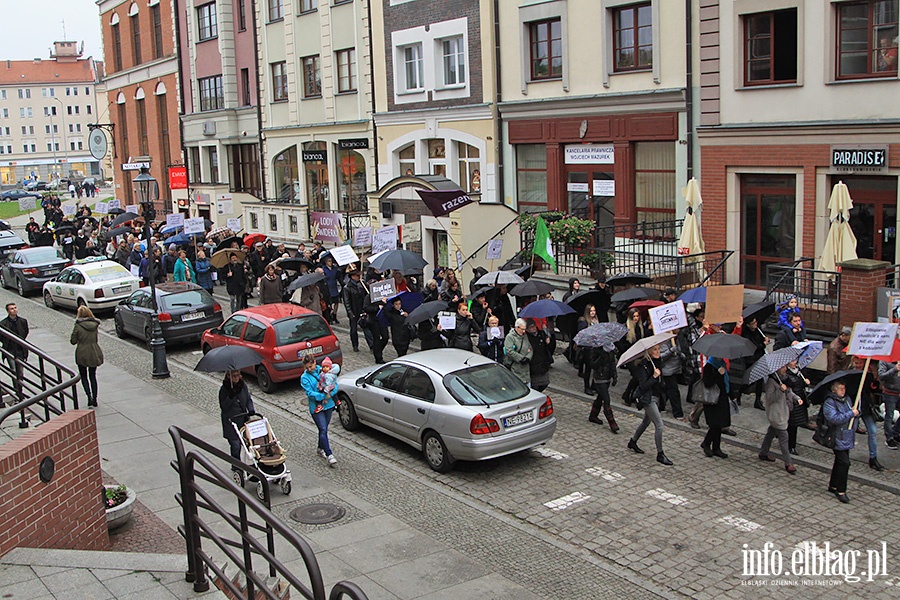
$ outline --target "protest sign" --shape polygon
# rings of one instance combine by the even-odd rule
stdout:
[[[76,214],[76,206],[74,205],[68,205],[68,204],[62,206],[62,210],[64,215],[67,216],[72,216]]]
[[[132,213],[140,215],[138,205],[134,204],[130,204],[125,207],[126,212],[132,212]]]
[[[438,314],[438,318],[439,326],[444,330],[455,330],[456,317],[455,313],[447,312],[441,312]]]
[[[93,212],[99,214],[103,215],[108,214],[109,207],[107,202],[96,202]]]
[[[19,202],[19,211],[32,211],[36,209],[36,199],[32,197],[25,198],[20,198],[18,202]]]
[[[174,213],[166,215],[166,226],[171,227],[180,228],[184,226],[184,215],[181,213]]]
[[[486,260],[498,260],[501,258],[503,243],[503,239],[493,239],[488,241],[487,248],[486,256]]]
[[[309,212],[309,220],[312,239],[327,242],[338,244],[342,244],[345,238],[343,230],[343,216],[339,213],[317,212]]]
[[[329,252],[337,264],[341,266],[347,265],[355,262],[359,262],[359,258],[351,246],[345,245],[341,245],[330,249]]]
[[[373,234],[373,227],[354,228],[353,247],[364,247],[371,246]]]
[[[680,299],[673,302],[649,309],[649,314],[653,328],[655,334],[663,333],[687,326],[687,322],[684,304]]]
[[[707,290],[706,319],[709,323],[717,324],[724,323],[735,323],[741,319],[743,306],[744,290],[744,285],[725,285],[721,286],[709,286]]]
[[[372,249],[373,254],[389,250],[397,249],[397,226],[387,226],[381,228],[374,232],[373,238]]]
[[[111,210],[117,209],[121,209],[121,200],[117,199],[113,199],[108,201],[108,209]]]
[[[196,217],[198,218],[185,219],[183,223],[184,231],[185,234],[199,234],[204,233],[205,229],[204,219],[201,217]]]
[[[848,354],[859,356],[868,356],[890,355],[897,335],[898,323],[858,322],[854,324],[848,349]]]
[[[401,242],[404,244],[421,241],[422,237],[421,222],[413,222],[402,225],[401,232],[402,237]]]
[[[238,232],[241,228],[240,221],[240,217],[236,218],[228,218],[226,221],[226,226],[234,232]]]
[[[370,292],[370,298],[375,301],[385,298],[391,298],[397,294],[395,284],[393,278],[369,284]]]

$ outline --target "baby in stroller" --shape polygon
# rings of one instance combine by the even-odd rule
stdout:
[[[318,385],[318,390],[330,395],[337,389],[337,377],[340,373],[340,365],[334,365],[330,357],[326,357],[322,362]],[[316,402],[315,414],[323,410],[324,406],[322,402]],[[338,406],[339,402],[335,396],[335,404]]]
[[[258,469],[270,484],[280,485],[283,494],[291,494],[291,475],[285,463],[287,454],[275,436],[268,419],[255,413],[249,415],[244,425],[238,429],[243,448],[242,459],[245,463],[250,463]],[[242,488],[244,483],[242,471],[235,471],[235,480]],[[257,494],[260,499],[264,499],[262,483],[258,481]],[[256,481],[255,477],[251,476],[251,481]]]

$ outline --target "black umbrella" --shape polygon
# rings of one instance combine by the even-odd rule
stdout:
[[[756,319],[759,326],[763,323],[775,312],[776,304],[772,302],[761,302],[749,305],[741,312],[745,323],[749,323],[752,319]]]
[[[114,228],[122,224],[135,219],[140,216],[132,212],[127,212],[121,209],[113,209],[109,211],[109,214],[113,214],[118,215],[111,223],[109,227]],[[114,211],[120,211],[118,212],[112,212]]]
[[[620,273],[607,277],[606,283],[611,286],[638,285],[648,283],[654,280],[653,278],[641,273],[628,272],[626,273]]]
[[[528,280],[531,277],[533,268],[530,264],[519,268],[513,272],[524,280]]]
[[[116,237],[120,235],[125,235],[133,232],[133,228],[129,226],[123,226],[119,227],[108,229],[104,234],[107,239],[111,239]]]
[[[530,280],[523,283],[515,285],[509,292],[509,295],[526,297],[529,296],[541,296],[554,290],[554,287],[547,283],[536,280]]]
[[[206,355],[204,355],[195,367],[194,371],[209,372],[222,372],[239,370],[256,365],[262,362],[262,357],[255,351],[249,348],[242,346],[227,345],[210,350]]]
[[[522,318],[533,318],[540,319],[570,314],[575,314],[575,311],[567,304],[555,300],[547,299],[532,302],[520,311],[519,316]]]
[[[416,270],[421,271],[428,263],[419,255],[404,249],[396,249],[385,252],[374,259],[370,261],[371,266],[383,272],[387,270],[397,270],[401,271]]]
[[[828,391],[830,391],[831,384],[839,380],[844,380],[847,388],[847,394],[855,398],[855,394],[850,393],[851,390],[857,390],[863,375],[863,370],[841,370],[827,376],[820,381],[811,391],[808,395],[809,402],[813,404],[822,404]]]
[[[480,287],[474,290],[469,297],[473,299],[480,297],[478,296],[486,295],[494,291],[494,288],[490,286]]]
[[[129,214],[134,215],[131,219],[136,218],[138,216],[133,213],[126,213],[125,209],[117,208],[112,208],[114,209],[109,209],[107,214],[110,215],[120,215]]]
[[[615,293],[611,298],[611,302],[626,302],[650,299],[654,299],[658,297],[659,293],[658,291],[650,288],[634,287]]]
[[[733,359],[751,356],[756,352],[756,346],[750,340],[739,335],[723,333],[717,334],[708,334],[703,336],[694,343],[692,347],[695,351],[708,357],[715,357],[725,359]]]
[[[227,238],[226,238],[217,244],[215,251],[216,252],[223,249],[230,248],[233,242],[237,242],[239,249],[243,242],[242,238],[237,236],[232,236]]]
[[[271,264],[279,267],[284,270],[290,270],[299,272],[300,268],[300,265],[305,264],[310,270],[313,266],[311,262],[305,259],[299,258],[283,258],[272,262]]]
[[[288,287],[288,292],[292,292],[300,288],[315,284],[325,279],[324,273],[317,272],[313,272],[301,276],[294,280]]]
[[[430,301],[422,304],[409,313],[406,319],[407,325],[415,325],[419,323],[433,318],[443,311],[447,311],[449,307],[447,301]]]

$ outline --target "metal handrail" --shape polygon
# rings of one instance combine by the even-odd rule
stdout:
[[[310,600],[326,600],[325,587],[320,568],[312,548],[271,510],[269,485],[262,473],[176,426],[170,426],[169,431],[175,445],[176,459],[172,465],[178,471],[182,489],[177,498],[183,509],[185,523],[178,530],[185,537],[188,555],[188,571],[185,575],[186,581],[193,583],[194,592],[205,592],[210,588],[205,569],[211,569],[235,597],[256,598],[259,593],[274,600],[278,598],[253,569],[252,556],[258,555],[268,564],[270,577],[280,575],[302,596]],[[185,440],[248,474],[255,475],[263,485],[264,497],[263,503],[239,486],[206,455],[198,450],[184,451]],[[275,532],[298,551],[306,566],[310,584],[309,588],[287,569],[275,555],[274,536]],[[202,549],[201,538],[210,539],[245,576],[247,586],[243,593],[226,575],[223,569]],[[238,501],[238,514],[234,515],[220,505],[197,480],[207,481],[231,493]],[[225,524],[239,534],[239,541],[223,538],[199,515],[199,508],[203,508],[222,518]],[[341,581],[333,586],[329,598],[335,600],[345,596],[353,600],[367,600],[367,596],[360,587],[350,581]],[[264,547],[250,532],[250,528],[267,530],[267,542]],[[249,517],[248,508],[264,525],[252,522]],[[231,548],[241,548],[240,556]]]

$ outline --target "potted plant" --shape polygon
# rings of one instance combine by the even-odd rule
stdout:
[[[131,518],[136,498],[136,493],[122,485],[104,485],[103,494],[103,503],[106,513],[108,530],[113,530],[127,523]]]

